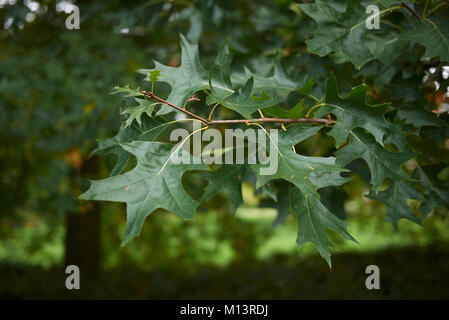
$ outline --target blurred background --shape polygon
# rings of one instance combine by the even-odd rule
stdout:
[[[298,249],[296,243],[296,218],[291,214],[282,225],[276,223],[277,211],[270,207],[256,208],[264,201],[249,182],[243,188],[244,204],[234,217],[228,212],[226,196],[214,198],[210,205],[200,207],[194,220],[186,221],[170,213],[157,211],[146,221],[141,235],[124,247],[119,247],[125,224],[125,206],[120,204],[79,201],[76,197],[89,186],[87,179],[106,178],[115,161],[114,157],[88,156],[97,144],[96,140],[114,136],[122,122],[120,97],[108,94],[115,85],[146,88],[136,69],[153,67],[153,59],[176,67],[180,61],[179,33],[184,34],[191,42],[200,42],[200,57],[206,66],[213,60],[219,43],[230,35],[235,69],[243,65],[262,74],[270,72],[275,55],[280,55],[291,71],[303,69],[323,84],[331,67],[337,75],[342,93],[363,81],[382,88],[382,80],[369,78],[375,64],[358,71],[350,64],[334,65],[331,60],[308,54],[304,42],[316,24],[299,10],[293,1],[216,1],[212,0],[138,1],[75,1],[80,10],[80,29],[66,30],[65,21],[72,11],[72,2],[64,1],[0,0],[0,299],[58,298],[67,299],[111,298],[132,299],[295,299],[318,298],[358,299],[363,298],[449,298],[449,218],[445,209],[435,209],[422,227],[408,221],[400,221],[398,233],[385,221],[385,206],[366,198],[368,187],[360,176],[342,188],[325,196],[349,221],[349,232],[358,240],[356,244],[329,233],[338,250],[334,251],[332,271],[310,244]],[[65,266],[75,260],[81,271],[81,290],[68,291],[65,287]],[[371,264],[379,265],[381,273],[381,289],[370,291],[365,288],[365,267]],[[329,142],[326,137],[318,136],[302,147],[307,154],[324,153]],[[422,53],[413,46],[407,59],[417,61]],[[421,94],[418,89],[410,86],[408,95]]]

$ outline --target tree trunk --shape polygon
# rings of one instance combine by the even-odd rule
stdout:
[[[100,207],[98,202],[93,201],[84,206],[82,212],[66,212],[65,258],[65,266],[70,265],[75,265],[79,267],[80,273],[89,276],[89,278],[97,279],[100,275],[101,261],[101,242]],[[74,176],[79,175],[86,177],[91,177],[97,175],[99,170],[99,160],[95,157],[84,162],[81,167],[81,170],[74,170]]]
[[[65,258],[65,266],[70,265],[75,265],[79,267],[81,274],[85,272],[90,278],[98,278],[100,271],[101,240],[100,237],[100,213],[98,209],[98,204],[93,204],[91,208],[85,212],[82,213],[78,212],[70,212],[66,214]]]

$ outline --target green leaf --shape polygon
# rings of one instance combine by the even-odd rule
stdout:
[[[344,208],[345,202],[348,198],[348,194],[344,191],[343,192],[343,187],[333,186],[328,187],[320,188],[319,192],[321,201],[325,207],[339,218],[345,220],[347,215]]]
[[[306,94],[310,93],[310,91],[314,83],[310,78],[306,83],[306,79],[308,76],[306,72],[301,72],[294,77],[287,74],[287,72],[282,64],[279,56],[277,56],[274,61],[273,74],[270,76],[266,76],[266,77],[255,74],[253,75],[254,79],[254,85],[256,93],[260,93],[261,90],[274,90],[277,96],[281,97],[283,101],[291,92],[296,91],[302,92]],[[245,67],[245,71],[248,77],[252,75]]]
[[[313,114],[317,117],[321,117],[328,113],[332,113],[337,117],[337,121],[335,125],[329,133],[335,139],[337,147],[340,147],[347,139],[350,131],[355,128],[363,128],[371,133],[379,144],[383,145],[386,138],[390,138],[394,144],[402,150],[408,149],[405,136],[398,125],[393,124],[384,119],[384,114],[389,104],[373,106],[368,105],[365,101],[366,97],[366,85],[362,84],[352,89],[350,95],[345,98],[341,98],[338,93],[337,82],[335,77],[332,72],[327,82],[326,93],[326,102]]]
[[[277,170],[274,174],[266,175],[261,174],[260,169],[268,165],[258,164],[252,166],[256,171],[257,177],[256,188],[261,186],[274,179],[283,179],[294,184],[299,189],[292,192],[294,196],[290,196],[290,206],[296,213],[298,217],[298,241],[299,246],[308,241],[313,242],[318,249],[320,253],[330,265],[330,257],[329,248],[331,245],[324,232],[324,228],[330,228],[341,232],[350,239],[352,238],[345,230],[345,223],[327,210],[320,202],[317,190],[324,187],[340,185],[350,180],[340,176],[340,172],[346,171],[335,164],[335,158],[331,157],[309,157],[300,155],[293,151],[292,147],[315,134],[321,127],[307,127],[301,124],[298,124],[279,135],[278,144],[277,149],[274,145],[270,148],[270,152],[276,152],[278,159],[278,166]],[[284,209],[283,215],[289,214]]]
[[[386,205],[387,210],[386,221],[391,222],[396,230],[398,229],[398,222],[401,218],[409,220],[421,225],[421,220],[410,208],[407,203],[407,199],[424,200],[421,193],[405,181],[399,181],[389,180],[389,187],[384,191],[378,192],[377,194],[371,191],[367,196],[368,198],[380,201]]]
[[[213,88],[214,90],[222,93],[222,95],[228,95],[234,92],[231,81],[230,75],[232,56],[230,53],[228,45],[229,41],[229,37],[220,45],[218,50],[218,54],[208,74],[208,83],[210,80],[209,86]]]
[[[277,215],[274,221],[273,222],[272,226],[275,227],[285,222],[286,219],[290,213],[290,202],[288,189],[286,188],[287,190],[281,190],[284,192],[281,192],[277,198],[278,198],[275,207],[277,210]]]
[[[232,95],[223,95],[223,92],[216,92],[212,84],[210,88],[211,92],[210,97],[207,101],[208,105],[217,102],[226,107],[239,113],[248,119],[252,119],[252,114],[259,109],[262,109],[276,105],[282,101],[281,97],[276,96],[273,90],[261,97],[254,97],[253,94],[254,78],[250,77],[241,88],[237,89]]]
[[[441,126],[441,121],[436,115],[436,114],[426,110],[425,108],[426,102],[422,100],[418,100],[415,104],[411,105],[401,105],[400,107],[396,107],[397,111],[396,116],[399,119],[404,122],[404,124],[410,125],[416,128],[420,129],[423,127],[430,126],[437,127]]]
[[[147,74],[155,70],[160,70],[160,81],[168,83],[171,87],[171,91],[167,99],[167,101],[178,106],[183,106],[194,93],[209,88],[209,74],[200,63],[198,49],[198,45],[189,43],[182,34],[180,35],[181,41],[181,65],[178,67],[167,66],[155,61],[155,69],[141,69],[137,71],[146,75],[146,80],[151,80]],[[226,81],[229,76],[230,56],[226,40],[221,46],[215,63],[210,72],[214,75],[214,79],[211,80],[212,86],[216,91],[231,94],[235,91],[230,86],[230,80]],[[162,115],[175,111],[170,106],[163,105],[157,114]]]
[[[404,40],[411,40],[424,46],[426,50],[423,58],[440,57],[440,61],[449,61],[449,21],[447,14],[439,13],[435,13],[430,20],[429,17],[423,21],[418,21],[417,19],[413,19],[414,29],[405,30],[400,34],[400,38]]]
[[[245,67],[244,79],[242,87],[231,96],[221,95],[214,90],[208,100],[208,104],[219,102],[224,106],[229,108],[241,114],[248,119],[251,118],[251,114],[259,109],[264,109],[270,114],[278,116],[292,117],[290,118],[300,117],[304,108],[300,102],[291,110],[286,111],[274,105],[284,102],[291,92],[296,91],[309,95],[314,83],[310,78],[306,83],[307,73],[300,73],[293,77],[288,75],[285,69],[282,65],[279,57],[276,57],[271,76],[264,76],[253,74]]]
[[[275,106],[264,109],[264,112],[273,116],[281,118],[299,118],[303,117],[306,107],[304,104],[305,99],[301,99],[295,106],[289,110],[285,110],[277,106]],[[300,89],[297,89],[296,91],[309,95],[314,83],[311,79]]]
[[[182,188],[181,177],[188,170],[208,170],[207,166],[203,164],[193,164],[193,157],[189,155],[190,164],[175,164],[170,160],[174,154],[173,145],[159,142],[136,141],[119,145],[137,157],[137,166],[129,172],[101,180],[92,181],[89,189],[79,197],[83,199],[122,202],[127,203],[127,220],[123,244],[129,241],[140,233],[145,218],[155,210],[161,208],[174,213],[184,218],[192,218],[199,203],[191,198]]]
[[[449,208],[449,181],[444,181],[438,178],[438,174],[448,165],[444,163],[439,164],[422,166],[418,166],[413,174],[413,178],[419,180],[423,188],[424,198],[419,208],[423,212],[425,217],[429,214],[432,209],[438,207]]]
[[[305,84],[305,73],[294,79],[289,78],[278,57],[276,60],[272,76],[264,77],[257,75],[253,75],[245,68],[246,81],[239,89],[233,89],[230,72],[232,58],[228,46],[229,38],[220,45],[217,56],[210,70],[206,71],[199,61],[198,45],[189,43],[181,34],[181,65],[177,67],[167,66],[155,61],[155,69],[140,69],[139,72],[147,75],[146,80],[150,80],[149,73],[160,70],[160,81],[168,83],[172,89],[166,101],[182,107],[195,92],[209,89],[211,93],[207,100],[208,105],[218,103],[241,114],[247,118],[251,118],[251,114],[257,110],[273,106],[285,100],[289,93],[295,90],[299,90],[306,85],[305,91],[310,87],[310,83]],[[172,112],[173,108],[163,105],[157,114],[161,115]]]
[[[116,175],[123,171],[131,156],[129,152],[122,148],[121,144],[129,143],[135,140],[146,141],[153,141],[165,130],[174,125],[173,123],[167,123],[159,117],[155,118],[150,118],[144,115],[141,127],[135,123],[128,127],[122,127],[115,136],[98,142],[98,147],[92,151],[91,155],[100,155],[115,154],[118,158],[116,163],[110,173],[110,177]]]
[[[370,184],[374,186],[376,193],[384,180],[384,179],[389,178],[393,180],[406,180],[410,177],[401,168],[401,164],[415,156],[415,154],[411,152],[390,152],[377,143],[373,136],[360,129],[355,129],[350,132],[349,143],[335,153],[337,159],[336,163],[339,165],[344,166],[356,159],[360,158],[366,161],[370,169],[371,175],[371,179]]]
[[[318,23],[318,27],[313,34],[313,38],[306,41],[309,51],[322,57],[332,53],[337,63],[350,62],[354,64],[357,68],[360,68],[369,61],[378,58],[384,61],[391,60],[392,56],[395,52],[398,40],[397,35],[392,31],[386,34],[386,25],[382,25],[382,33],[377,32],[366,28],[365,21],[369,16],[365,11],[365,7],[359,1],[353,0],[348,1],[345,11],[341,11],[342,7],[333,5],[330,1],[318,0],[311,4],[303,4],[299,5],[302,11]]]
[[[384,65],[388,65],[394,62],[398,62],[397,55],[401,50],[406,49],[407,42],[403,41],[400,41],[398,33],[392,31],[383,33],[379,32],[373,33],[373,30],[369,30],[364,38],[364,42],[366,46],[373,56],[377,59]]]
[[[149,70],[149,75],[148,77],[149,79],[153,84],[158,81],[159,77],[160,77],[161,71],[157,69],[155,69],[150,71]]]
[[[260,91],[254,90],[254,76],[250,74],[248,78],[240,89],[233,90],[230,75],[230,66],[232,58],[230,54],[226,42],[220,46],[219,53],[209,74],[209,83],[210,94],[207,99],[207,104],[214,104],[218,102],[223,106],[239,113],[248,119],[252,118],[251,114],[258,110],[275,105],[283,100],[274,88],[268,87]],[[276,78],[281,81],[287,81],[287,77]],[[263,78],[258,76],[259,82],[263,82]],[[262,95],[259,97],[254,95],[257,93]],[[274,82],[273,86],[277,86]],[[221,89],[226,88],[226,90]]]
[[[258,188],[270,181],[276,179],[283,179],[292,183],[305,194],[316,194],[316,190],[324,186],[339,185],[351,179],[341,177],[339,173],[346,170],[336,165],[334,157],[312,157],[300,155],[296,153],[292,150],[292,146],[297,144],[312,136],[322,128],[318,127],[307,127],[302,124],[298,124],[279,134],[278,146],[270,149],[270,152],[277,152],[278,164],[277,171],[273,174],[261,174],[260,170],[269,166],[271,164],[256,164],[251,167],[256,170],[257,177],[256,188]]]
[[[267,196],[266,200],[271,203],[274,202],[278,201],[278,197],[274,186],[274,183],[268,183],[264,185],[259,188],[256,188],[255,183],[256,185],[257,176],[254,170],[251,169],[246,171],[245,179],[249,181],[250,183],[254,185],[254,194],[257,196],[261,195],[263,196]]]
[[[142,114],[146,113],[149,117],[151,117],[156,107],[161,104],[152,100],[137,98],[135,98],[135,100],[138,104],[137,106],[129,107],[126,108],[123,112],[123,114],[129,114],[129,116],[125,122],[125,127],[130,127],[132,123],[135,119],[140,127],[142,123],[141,118]]]
[[[329,229],[336,231],[348,240],[356,241],[346,230],[347,223],[340,219],[329,211],[320,201],[318,197],[300,192],[297,188],[290,188],[290,205],[292,210],[296,213],[298,220],[298,230],[297,243],[300,248],[305,242],[312,242],[318,250],[320,254],[327,262],[331,267],[330,250],[333,246],[326,235],[325,230]]]
[[[215,195],[222,192],[228,195],[230,203],[230,210],[234,215],[239,206],[243,203],[242,192],[242,178],[244,174],[244,166],[240,165],[222,165],[220,168],[214,171],[201,172],[199,176],[207,180],[208,182],[201,200],[203,202],[211,200]]]
[[[115,86],[112,91],[111,94],[123,94],[123,97],[135,97],[142,96],[142,93],[140,92],[140,88],[135,89],[131,89],[128,84],[126,87]]]
[[[306,107],[303,103],[303,100],[302,100],[296,104],[293,108],[289,110],[285,110],[277,106],[271,107],[268,108],[264,110],[264,113],[266,113],[275,117],[282,118],[289,118],[294,119],[303,117]]]

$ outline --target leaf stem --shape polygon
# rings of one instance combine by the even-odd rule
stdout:
[[[214,111],[219,104],[219,102],[217,102],[212,109],[209,115],[208,120],[209,121],[211,121],[212,116]]]
[[[447,0],[445,0],[440,3],[436,5],[430,10],[429,9],[428,16],[429,16],[435,11],[441,7],[446,4],[449,4],[449,1]]]
[[[321,103],[316,105],[315,105],[306,113],[305,117],[308,118],[312,111],[319,107],[323,106],[324,104],[325,106],[325,103]]]
[[[306,93],[300,92],[306,95],[307,96],[308,96],[317,102],[321,102],[322,101],[313,95],[309,93]]]
[[[423,11],[422,16],[424,18],[426,17],[427,7],[428,9],[429,0],[426,0]]]

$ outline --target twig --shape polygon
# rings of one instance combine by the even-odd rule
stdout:
[[[207,125],[209,125],[209,121],[196,115],[189,111],[173,104],[161,98],[156,96],[151,92],[142,91],[142,94],[160,102],[178,110],[196,119],[201,121]]]
[[[407,4],[404,1],[403,3],[402,1],[401,6],[405,8],[409,11],[416,17],[420,20],[424,19],[412,8]]]
[[[230,120],[214,120],[209,122],[208,125],[229,124],[235,124],[242,123],[246,124],[253,123],[267,123],[267,122],[284,124],[291,123],[314,123],[331,124],[337,122],[333,120],[324,119],[320,118],[315,119],[309,118],[299,118],[295,119],[285,118],[257,118],[248,120],[244,119]]]
[[[327,125],[336,123],[336,121],[327,119],[319,118],[299,118],[295,119],[285,118],[265,118],[249,119],[215,120],[208,120],[201,117],[187,110],[173,104],[155,95],[151,92],[142,91],[142,94],[160,102],[169,106],[190,116],[202,122],[207,126],[226,124],[236,124],[243,123],[241,124],[260,123],[258,122],[265,123],[265,122],[286,124],[291,123],[316,123],[323,124]]]

